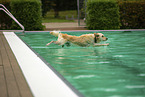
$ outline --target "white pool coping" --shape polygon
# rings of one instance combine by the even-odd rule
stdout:
[[[30,48],[13,32],[3,32],[3,33],[11,48],[15,56],[22,71],[29,86],[34,96],[35,97],[78,97],[78,95],[67,85],[47,66]]]

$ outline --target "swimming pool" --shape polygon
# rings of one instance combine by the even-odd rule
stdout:
[[[62,48],[62,47],[55,44],[51,44],[50,46],[46,47],[45,45],[52,40],[56,40],[57,38],[49,34],[48,32],[44,33],[27,33],[26,32],[24,36],[18,36],[24,41],[41,56],[58,72],[70,83],[80,92],[86,97],[144,97],[145,93],[145,50],[145,31],[109,31],[100,32],[110,39],[107,42],[111,44],[109,46],[91,47],[81,47],[73,45],[69,47],[66,47]],[[89,33],[95,33],[93,32],[61,32],[63,33],[67,33],[71,35],[79,35]]]

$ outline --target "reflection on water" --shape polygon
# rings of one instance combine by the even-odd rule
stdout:
[[[38,35],[30,34],[23,37],[22,38],[37,52],[48,62],[61,74],[77,89],[86,97],[144,97],[145,93],[145,63],[144,59],[145,55],[145,32],[134,32],[130,33],[112,32],[104,32],[105,36],[109,37],[108,43],[109,41],[110,45],[111,46],[103,47],[82,47],[74,46],[61,48],[60,46],[53,44],[49,47],[45,47],[46,43],[52,40],[56,40],[56,38],[52,36],[51,36],[47,33]],[[81,33],[74,33],[78,35],[83,34]],[[39,45],[36,41],[40,41]],[[75,34],[73,33],[68,33],[71,34]]]

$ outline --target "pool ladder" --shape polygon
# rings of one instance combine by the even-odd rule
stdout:
[[[23,25],[12,15],[6,7],[2,4],[0,4],[0,7],[4,7],[2,8],[0,8],[0,10],[4,11],[7,15],[11,17],[22,29],[23,34],[25,31],[25,29]]]

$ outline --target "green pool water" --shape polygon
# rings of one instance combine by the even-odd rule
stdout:
[[[86,97],[145,97],[145,31],[139,31],[125,32],[121,31],[117,32],[118,31],[114,31],[110,32],[100,32],[110,39],[106,42],[111,44],[109,46],[91,47],[81,47],[73,45],[69,47],[66,47],[62,48],[62,47],[55,44],[51,44],[50,46],[46,47],[45,45],[52,40],[57,40],[57,38],[51,35],[47,32],[48,33],[26,33],[25,36],[18,36],[23,40],[41,56],[57,71],[70,83],[81,93]],[[67,33],[71,35],[80,35],[88,33],[95,33],[93,32],[64,32],[62,33]]]

